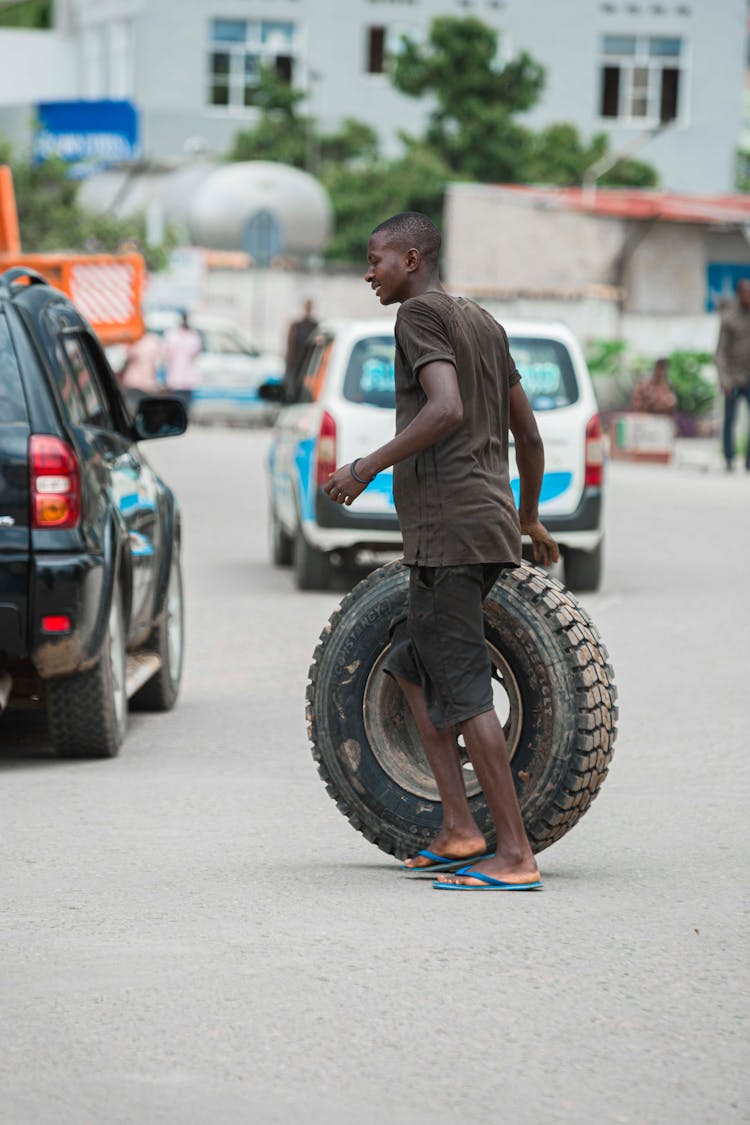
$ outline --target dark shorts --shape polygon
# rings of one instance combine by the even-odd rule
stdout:
[[[429,714],[436,728],[446,728],[493,709],[492,670],[484,634],[483,602],[503,568],[503,564],[472,564],[456,566],[436,567],[411,566],[407,612],[396,617],[391,623],[391,647],[383,668],[390,674],[422,686]]]

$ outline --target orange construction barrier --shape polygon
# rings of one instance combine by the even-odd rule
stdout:
[[[133,342],[143,335],[142,303],[145,280],[145,261],[138,252],[120,254],[24,253],[21,248],[17,211],[11,171],[8,166],[0,165],[0,271],[16,266],[23,266],[36,271],[69,297],[89,323],[104,344]]]

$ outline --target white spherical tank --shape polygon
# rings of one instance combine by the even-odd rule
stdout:
[[[322,252],[330,236],[332,227],[332,209],[328,195],[318,181],[308,173],[281,163],[254,161],[227,164],[212,171],[198,185],[187,207],[186,219],[188,231],[194,244],[214,249],[245,250],[260,264],[281,256],[305,257]]]

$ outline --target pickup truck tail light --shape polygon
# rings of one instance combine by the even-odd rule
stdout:
[[[51,435],[31,435],[29,442],[29,461],[31,504],[31,526],[36,529],[47,528],[63,529],[77,527],[80,519],[81,508],[80,497],[80,472],[77,458],[71,446],[59,438]]]
[[[601,487],[603,479],[604,451],[603,437],[599,415],[595,414],[587,424],[585,434],[585,474],[584,483],[585,487]]]
[[[337,467],[336,462],[336,422],[328,412],[324,412],[321,419],[317,442],[316,463],[316,486],[324,486]]]

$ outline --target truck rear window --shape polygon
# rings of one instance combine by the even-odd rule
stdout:
[[[522,385],[533,409],[538,412],[553,410],[570,405],[578,399],[578,385],[571,358],[567,348],[561,341],[542,338],[510,336],[509,340],[510,350],[522,379]]]
[[[5,316],[0,313],[0,423],[15,423],[27,421],[27,409],[19,370],[15,353],[10,336]]]
[[[393,334],[363,338],[353,347],[345,375],[343,394],[345,399],[352,402],[392,409],[395,405],[395,378],[394,374],[395,344]]]

